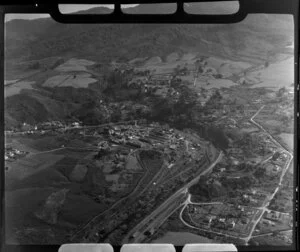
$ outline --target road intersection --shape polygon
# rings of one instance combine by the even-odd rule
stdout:
[[[189,224],[182,218],[182,214],[184,210],[187,206],[189,204],[201,205],[201,204],[205,205],[206,204],[214,204],[212,203],[195,203],[190,201],[190,195],[187,199],[184,204],[184,206],[180,212],[179,218],[185,225],[191,228],[201,230],[207,232],[230,237],[239,239],[244,240],[245,244],[247,245],[249,241],[253,236],[253,231],[254,233],[255,228],[260,221],[266,211],[269,211],[268,207],[271,201],[274,197],[278,191],[282,183],[283,178],[291,163],[293,159],[293,154],[291,153],[285,148],[266,130],[259,124],[253,119],[262,111],[265,106],[263,106],[250,118],[250,122],[254,124],[256,126],[261,130],[266,133],[279,149],[279,151],[286,153],[289,157],[281,174],[280,179],[278,183],[278,185],[274,191],[267,199],[261,207],[257,207],[256,209],[261,210],[260,214],[258,218],[253,218],[252,221],[252,228],[251,228],[248,236],[246,237],[235,236],[218,232],[213,231],[211,230],[203,229],[193,226]],[[265,160],[261,162],[264,163],[270,159],[270,157],[269,157]],[[216,204],[218,203],[213,203]]]

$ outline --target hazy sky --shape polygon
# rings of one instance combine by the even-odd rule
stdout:
[[[85,10],[96,7],[105,6],[103,7],[113,8],[113,5],[100,5],[102,4],[94,5],[89,4],[91,5],[85,4],[87,5],[81,4],[82,5],[70,4],[63,4],[59,5],[59,8],[62,13],[69,13],[76,12],[81,10]],[[21,13],[23,14],[6,14],[5,17],[5,22],[7,22],[13,19],[34,19],[48,17],[50,16],[47,14],[27,14]],[[137,4],[133,5],[126,5],[126,7],[133,7],[137,5]]]

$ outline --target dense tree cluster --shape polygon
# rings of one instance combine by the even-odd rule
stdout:
[[[207,137],[212,141],[215,146],[223,150],[228,148],[229,142],[229,141],[223,129],[218,127],[212,126],[208,126],[210,127],[206,127],[205,129]]]
[[[210,201],[214,198],[220,197],[226,194],[226,190],[224,190],[225,188],[219,183],[207,183],[208,179],[207,177],[200,177],[200,178],[199,182],[191,187],[190,186],[189,192],[193,195],[194,195],[200,200],[206,201]]]

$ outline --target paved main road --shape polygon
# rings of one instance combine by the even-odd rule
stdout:
[[[221,160],[223,156],[223,152],[221,150],[218,156],[215,161],[196,177],[188,183],[181,188],[171,196],[162,204],[135,227],[125,236],[122,243],[128,243],[129,237],[137,232],[139,233],[131,242],[138,242],[145,237],[144,236],[143,233],[153,228],[158,228],[163,222],[162,220],[166,219],[177,209],[181,206],[180,203],[180,199],[182,195],[186,195],[188,191],[188,188],[197,183],[200,177],[206,174],[211,171],[216,164]],[[173,211],[169,208],[173,206]],[[178,200],[177,204],[173,203]]]

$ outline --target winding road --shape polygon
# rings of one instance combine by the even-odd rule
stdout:
[[[248,236],[244,238],[237,236],[230,235],[205,229],[203,229],[193,226],[189,224],[182,218],[182,214],[184,210],[188,204],[195,204],[190,201],[190,198],[187,199],[180,213],[179,217],[182,222],[187,226],[191,228],[200,230],[220,235],[236,238],[243,240],[244,240],[246,245],[248,245],[249,240],[253,237],[253,233],[258,223],[259,223],[265,212],[269,210],[268,207],[269,204],[274,197],[278,191],[282,183],[283,178],[291,163],[293,159],[293,154],[291,153],[284,147],[266,130],[260,124],[253,120],[262,110],[266,106],[264,105],[250,118],[250,122],[257,126],[261,131],[265,132],[272,141],[279,149],[279,151],[286,153],[289,156],[284,168],[283,168],[278,185],[274,191],[267,199],[263,205],[263,206],[256,208],[257,209],[261,210],[261,212],[258,218],[254,219],[254,222]],[[199,205],[205,203],[196,203]],[[266,163],[266,160],[262,161]],[[267,160],[271,159],[269,157]]]

